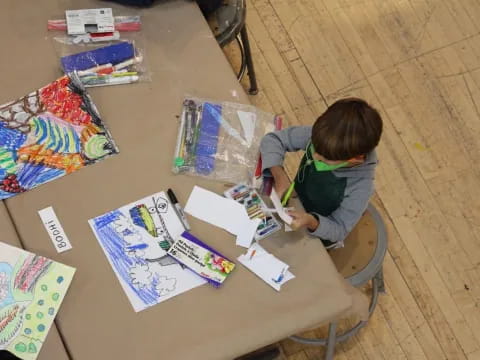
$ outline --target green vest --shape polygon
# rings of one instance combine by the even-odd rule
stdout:
[[[295,190],[299,197],[306,211],[317,213],[322,216],[328,216],[339,207],[344,198],[347,179],[335,176],[333,171],[316,171],[314,163],[306,165],[307,159],[304,154],[295,179]]]

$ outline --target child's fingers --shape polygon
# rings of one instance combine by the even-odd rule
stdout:
[[[291,216],[295,218],[297,218],[301,216],[302,216],[303,212],[293,209],[294,210],[287,210],[287,213]]]

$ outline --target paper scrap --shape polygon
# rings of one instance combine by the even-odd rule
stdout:
[[[237,245],[249,248],[254,236],[259,223],[258,219],[252,220],[250,219],[244,206],[232,199],[225,198],[217,194],[197,186],[195,186],[188,200],[184,210],[191,215],[201,220],[226,230],[232,234],[237,236]]]
[[[251,112],[248,112],[237,110],[237,113],[245,135],[245,138],[249,147],[250,147],[253,141],[255,129],[256,119],[256,114]]]
[[[245,254],[238,257],[238,261],[276,290],[280,291],[282,285],[295,277],[290,271],[288,271],[289,266],[268,252],[262,247],[258,243],[254,243]]]
[[[44,225],[46,230],[54,245],[58,253],[61,253],[68,250],[72,249],[72,246],[65,232],[52,207],[51,206],[41,210],[38,213]]]
[[[241,227],[241,231],[238,235],[237,233],[236,245],[241,246],[247,248],[249,248],[253,240],[256,233],[256,231],[262,220],[260,219],[256,219],[252,220],[248,219],[248,221],[245,221],[245,225]]]
[[[287,224],[289,225],[292,223],[293,219],[287,212],[281,203],[280,197],[278,195],[274,189],[272,189],[270,197],[279,217]]]

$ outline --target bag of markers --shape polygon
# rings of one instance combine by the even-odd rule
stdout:
[[[54,19],[48,20],[47,27],[56,52],[60,59],[59,64],[63,72],[67,74],[76,72],[85,86],[90,87],[129,84],[151,80],[147,65],[144,34],[142,33],[141,18],[138,12],[132,10],[132,14],[115,14],[111,8],[99,8],[96,9],[66,10],[64,15]]]
[[[179,119],[179,126],[177,136],[177,141],[173,161],[173,173],[199,176],[227,183],[240,183],[252,185],[259,157],[259,148],[262,137],[267,133],[275,130],[275,115],[264,112],[253,106],[230,102],[220,102],[188,96],[184,99]]]

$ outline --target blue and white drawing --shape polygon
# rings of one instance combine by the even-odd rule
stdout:
[[[138,312],[205,283],[203,279],[181,266],[166,253],[173,242],[184,230],[183,226],[173,208],[168,201],[165,193],[161,192],[90,220],[89,222],[95,234],[135,311]]]

